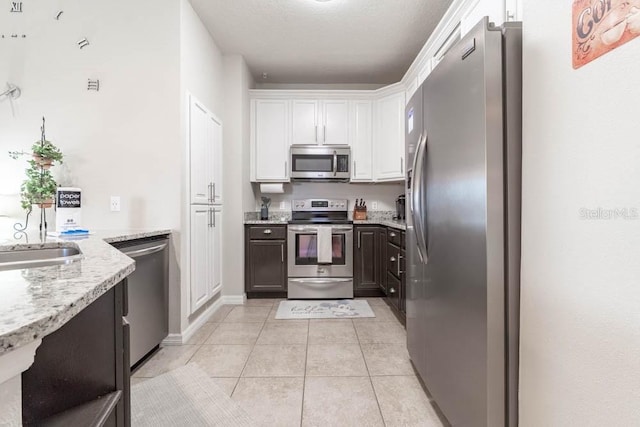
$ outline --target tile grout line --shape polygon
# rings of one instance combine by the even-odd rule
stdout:
[[[303,422],[304,410],[305,389],[306,385],[307,370],[308,352],[310,337],[309,339],[310,331],[310,325],[312,321],[308,320],[307,327],[307,336],[305,352],[305,363],[303,375],[302,399],[301,405],[300,418],[300,427],[302,427]]]
[[[364,352],[362,348],[362,344],[355,324],[352,319],[353,325],[361,352],[365,366],[367,370],[368,377],[373,391],[382,421],[384,426],[388,425],[387,424],[379,402],[377,394],[374,386],[372,380],[371,376],[366,359],[364,355]]]
[[[262,332],[267,322],[269,314],[267,314],[267,317],[263,323],[259,333],[258,334],[252,348],[250,353],[245,362],[236,382],[236,383],[230,395],[230,399],[232,397],[238,385],[244,371],[245,370],[252,353],[255,349],[255,347],[260,335]],[[269,313],[272,312],[270,308]]]

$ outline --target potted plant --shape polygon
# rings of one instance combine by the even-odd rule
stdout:
[[[49,208],[53,205],[57,186],[57,184],[49,170],[42,170],[33,162],[32,166],[26,170],[27,179],[22,183],[21,190],[21,205],[23,209],[29,211],[34,204],[42,208]]]
[[[54,161],[59,161],[57,162],[62,163],[63,156],[60,150],[51,142],[46,140],[42,140],[34,143],[32,147],[33,157],[35,163],[44,169],[49,169],[52,165]]]

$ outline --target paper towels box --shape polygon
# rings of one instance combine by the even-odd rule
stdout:
[[[59,187],[56,192],[56,230],[58,232],[77,229],[81,227],[81,207],[82,203],[81,190],[80,188],[65,187]]]

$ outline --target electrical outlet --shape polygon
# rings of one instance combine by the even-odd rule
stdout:
[[[281,201],[279,207],[280,210],[285,210],[286,208],[286,203],[285,201]]]
[[[121,209],[121,200],[120,196],[111,196],[110,201],[110,208],[111,212],[119,212]]]
[[[378,209],[378,203],[377,201],[373,201],[371,204],[371,209],[374,210],[374,211]]]

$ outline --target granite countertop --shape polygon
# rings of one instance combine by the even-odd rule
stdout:
[[[384,219],[368,219],[366,220],[354,220],[354,225],[364,225],[368,224],[375,225],[380,225],[398,229],[401,230],[406,230],[406,221],[402,220]]]
[[[354,225],[379,225],[386,226],[394,228],[401,230],[406,230],[406,223],[404,220],[382,219],[370,219],[366,220],[353,220]],[[287,225],[287,221],[285,221],[278,219],[272,219],[268,220],[245,220],[243,224],[250,225]]]
[[[135,262],[110,245],[115,242],[169,234],[171,230],[124,230],[122,231],[100,231],[88,236],[69,239],[47,237],[43,243],[37,235],[22,235],[30,238],[28,243],[18,240],[0,240],[0,251],[29,249],[51,247],[78,247],[83,254],[79,260],[63,265],[0,271],[0,355],[48,335],[58,329],[78,313],[118,283],[135,269]]]

